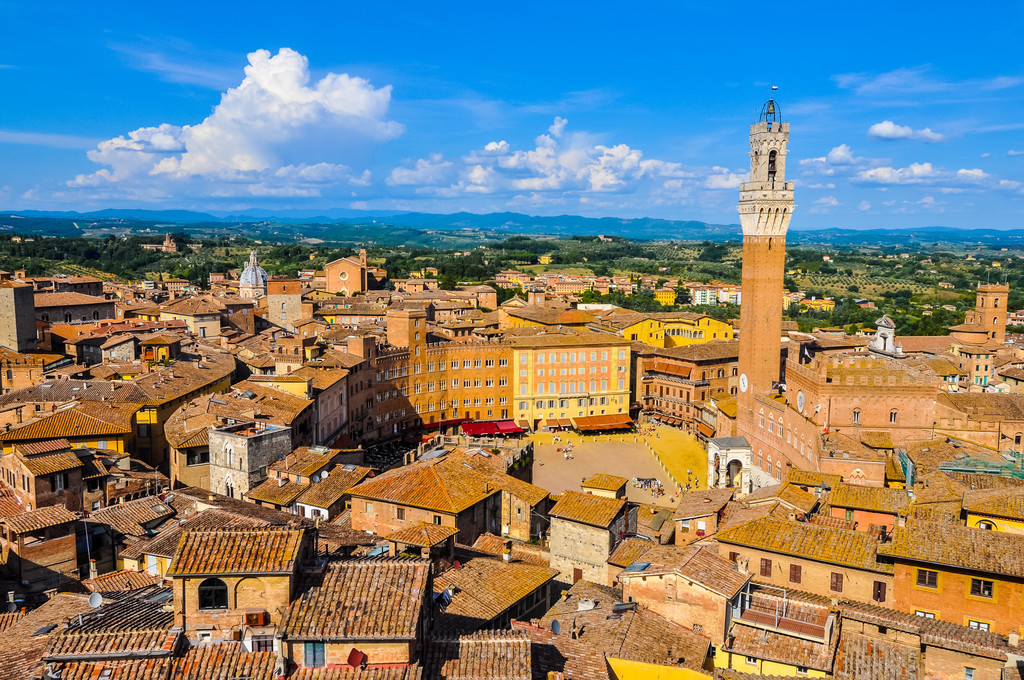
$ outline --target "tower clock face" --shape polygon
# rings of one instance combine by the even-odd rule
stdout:
[[[802,391],[798,391],[797,398],[797,405],[798,411],[802,413],[804,409],[805,403],[805,396]]]
[[[745,373],[742,373],[739,378],[739,385],[741,392],[746,392],[748,388],[748,379]]]

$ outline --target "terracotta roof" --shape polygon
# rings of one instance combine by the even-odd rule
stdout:
[[[124,435],[132,433],[134,416],[140,405],[136,404],[117,404],[106,402],[83,402],[71,407],[63,409],[21,426],[0,434],[0,441],[50,440],[56,438],[78,438],[92,436]]]
[[[105,573],[95,578],[82,580],[82,582],[90,591],[103,593],[108,592],[120,592],[140,589],[158,584],[162,579],[158,576],[152,575],[146,571],[137,571],[129,569]]]
[[[419,666],[397,667],[370,667],[364,670],[347,666],[332,666],[334,667],[310,668],[299,669],[289,676],[289,680],[423,680],[423,668]]]
[[[62,438],[46,441],[20,443],[15,445],[15,450],[20,453],[26,456],[30,456],[58,451],[70,450],[72,447],[70,443],[67,439]]]
[[[623,568],[627,567],[640,559],[646,553],[654,547],[654,543],[649,539],[638,537],[629,537],[619,542],[607,559],[608,564]]]
[[[777,500],[786,506],[806,514],[811,512],[819,503],[819,499],[814,495],[804,490],[796,484],[788,482],[783,484],[764,487],[747,496],[743,500],[749,504],[760,502],[773,499]]]
[[[612,499],[571,491],[566,491],[551,509],[549,514],[553,517],[557,517],[568,521],[583,523],[605,528],[609,527],[622,510],[626,507],[626,501],[621,499]]]
[[[425,672],[428,678],[443,678],[447,680],[477,680],[501,678],[507,680],[532,680],[531,645],[529,637],[522,631],[480,631],[456,638],[442,638],[432,640],[424,659]]]
[[[736,654],[772,661],[792,666],[803,667],[820,671],[830,671],[832,667],[832,647],[828,644],[746,625],[740,620],[733,619],[735,623],[730,632],[731,643],[725,647]]]
[[[87,520],[91,522],[106,524],[112,527],[119,533],[126,536],[145,536],[159,523],[176,514],[173,506],[156,496],[150,496],[108,506],[92,512]]]
[[[860,438],[863,443],[871,448],[878,449],[893,449],[895,446],[890,432],[868,431],[861,431]]]
[[[710,342],[663,349],[656,349],[654,353],[660,356],[669,357],[691,362],[714,361],[720,362],[738,359],[739,351],[739,341],[718,341],[714,340]]]
[[[733,528],[717,532],[716,539],[722,543],[733,544],[795,556],[826,563],[845,565],[849,567],[884,573],[893,573],[893,564],[877,560],[878,547],[873,538],[866,533],[837,529],[800,522],[795,522],[768,517],[764,517]]]
[[[26,613],[22,610],[15,610],[17,611],[0,613],[0,634],[18,622]]]
[[[712,489],[686,491],[680,494],[680,500],[673,513],[673,520],[681,520],[712,515],[723,509],[732,498],[735,489],[710,488]]]
[[[396,543],[420,547],[432,547],[445,541],[460,532],[457,528],[420,522],[395,531],[385,537],[388,540]]]
[[[1,518],[0,523],[15,533],[24,533],[78,521],[78,515],[61,506],[48,506],[38,509],[24,512],[20,514]]]
[[[39,455],[28,457],[17,454],[20,460],[32,476],[42,476],[70,470],[82,467],[82,463],[78,457],[69,451],[63,451],[46,455]]]
[[[359,484],[349,490],[351,496],[456,514],[501,491],[491,482],[489,478],[471,466],[465,466],[457,462],[453,463],[443,458],[423,461],[394,469]]]
[[[910,498],[906,490],[893,488],[864,486],[842,483],[833,487],[828,496],[828,504],[833,507],[856,509],[888,514],[900,514],[905,513],[910,504]]]
[[[259,501],[287,507],[299,496],[308,489],[308,485],[296,483],[284,479],[268,478],[245,494],[245,498],[251,501]]]
[[[366,479],[373,472],[369,467],[355,466],[350,470],[344,465],[339,465],[331,469],[327,478],[307,485],[298,497],[295,502],[324,509],[328,509],[352,490],[354,486]]]
[[[787,472],[786,481],[801,486],[814,487],[818,487],[824,484],[831,487],[843,481],[841,475],[825,473],[795,468],[789,468]]]
[[[108,300],[104,298],[75,292],[62,292],[58,293],[36,293],[34,296],[35,307],[38,309],[86,305],[108,304],[113,305],[113,301]]]
[[[246,652],[240,643],[226,643],[216,644],[204,644],[189,649],[184,656],[174,661],[172,672],[168,680],[238,680],[244,678],[251,680],[273,680],[277,677],[274,673],[276,655],[272,652]]]
[[[833,668],[834,677],[838,680],[861,680],[867,678],[874,680],[916,680],[924,677],[919,647],[901,644],[882,638],[855,633],[844,633],[841,637]]]
[[[174,623],[174,612],[164,606],[172,596],[171,589],[152,586],[118,599],[110,599],[98,608],[78,618],[72,618],[51,639],[44,656],[45,660],[54,662],[79,660],[90,657],[109,659],[128,658],[135,655],[158,656],[170,656],[178,644],[180,631],[170,631]]]
[[[435,615],[434,629],[450,632],[470,632],[484,626],[500,616],[535,591],[551,582],[559,572],[546,566],[522,562],[506,561],[491,557],[475,557],[465,562],[458,568],[451,568],[435,577],[433,583],[433,593],[438,594],[452,587],[451,603],[440,613]]]
[[[705,545],[690,545],[684,546],[667,545],[654,547],[643,555],[642,561],[650,564],[641,571],[624,573],[623,577],[644,576],[655,574],[675,573],[684,577],[728,598],[735,596],[750,580],[750,575],[737,571],[732,563],[720,556],[713,546]]]
[[[686,627],[674,623],[648,610],[638,607],[616,612],[612,608],[621,601],[613,589],[598,586],[581,580],[570,589],[568,597],[557,602],[535,625],[513,622],[513,629],[527,632],[534,646],[534,675],[555,671],[564,672],[564,677],[583,680],[609,677],[606,658],[630,660],[657,665],[701,671],[710,647],[710,640]],[[558,636],[550,632],[552,621],[557,619],[563,626]],[[574,619],[581,634],[574,640],[570,629]],[[580,600],[592,602],[594,608],[579,611]]]
[[[266,527],[272,525],[268,521],[253,517],[240,517],[218,509],[205,509],[187,518],[162,524],[155,536],[134,541],[118,552],[119,558],[140,559],[149,554],[172,559],[177,551],[182,532],[189,530],[214,530],[226,528],[239,529],[253,529]]]
[[[878,553],[896,559],[935,564],[1014,577],[1024,577],[1024,536],[1020,535],[909,519],[904,527],[895,527],[891,541],[883,543],[878,547]]]
[[[966,512],[1014,520],[1024,520],[1024,488],[1019,487],[1014,489],[1003,488],[970,490],[964,492],[962,506]]]
[[[513,539],[503,537],[488,533],[484,533],[479,536],[472,546],[473,550],[496,556],[502,556],[507,546],[511,545],[510,559],[519,562],[527,562],[538,565],[548,565],[551,561],[545,557],[545,552],[540,546]]]
[[[306,577],[301,587],[302,595],[292,602],[284,616],[281,627],[291,641],[309,639],[327,641],[354,639],[412,640],[418,636],[425,599],[429,597],[428,589],[430,565],[428,560],[384,558],[346,560],[329,563],[324,571]]]
[[[580,485],[585,488],[591,488],[610,491],[617,491],[624,487],[629,481],[627,478],[603,473],[598,473],[583,481]]]
[[[305,531],[301,529],[267,528],[248,530],[188,530],[182,533],[177,551],[168,572],[168,576],[231,574],[276,574],[293,573],[297,562],[302,558],[301,552]]]
[[[1005,661],[1008,652],[1016,655],[1016,650],[1008,645],[1005,637],[996,633],[981,630],[938,619],[931,619],[873,604],[847,600],[843,600],[840,604],[843,619],[868,623],[920,636],[924,644]]]
[[[25,680],[29,678],[41,678],[45,668],[41,658],[52,637],[60,633],[59,626],[69,618],[91,610],[85,595],[65,593],[59,593],[39,607],[29,612],[17,622],[0,633],[0,649],[3,649],[3,661],[0,665],[0,680]]]
[[[271,463],[268,469],[272,471],[279,471],[307,477],[322,470],[330,465],[332,460],[341,450],[335,449],[324,450],[319,447],[315,449],[307,446],[297,447],[297,448],[282,458]]]

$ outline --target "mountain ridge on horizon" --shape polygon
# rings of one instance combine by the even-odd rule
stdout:
[[[739,232],[739,223],[721,224],[693,220],[646,217],[591,217],[567,214],[549,216],[512,212],[475,213],[466,211],[450,213],[427,213],[415,211],[381,210],[360,210],[343,208],[274,210],[257,208],[235,211],[156,210],[127,208],[110,208],[90,211],[0,210],[0,215],[63,219],[118,219],[173,222],[183,224],[206,222],[226,223],[251,222],[313,223],[359,223],[367,220],[387,222],[411,227],[456,229],[465,228],[514,229],[525,226],[521,222],[533,222],[533,227],[546,226],[577,235],[597,235],[595,230],[580,231],[585,227],[605,226],[620,229],[628,225],[638,226],[645,232],[655,225],[682,227],[688,231],[696,227],[710,228],[712,232]],[[917,232],[977,233],[996,232],[1004,234],[1024,230],[987,227],[951,227],[939,225],[914,227],[808,227],[792,228],[790,232],[872,233]],[[625,235],[610,231],[610,235]]]

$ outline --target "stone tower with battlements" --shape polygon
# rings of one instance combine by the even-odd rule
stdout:
[[[786,234],[794,207],[794,183],[785,181],[785,173],[789,124],[782,121],[777,103],[770,99],[764,106],[757,122],[750,127],[750,179],[742,184],[738,209],[743,233],[742,272],[742,301],[740,331],[739,364],[740,375],[738,400],[741,407],[751,408],[754,395],[773,391],[773,382],[780,381],[781,365],[781,338]]]

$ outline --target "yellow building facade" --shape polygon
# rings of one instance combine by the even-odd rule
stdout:
[[[534,427],[542,419],[567,419],[579,417],[628,413],[630,393],[630,346],[628,341],[592,333],[579,335],[555,334],[519,337],[513,341],[514,398],[516,419],[527,421]]]

